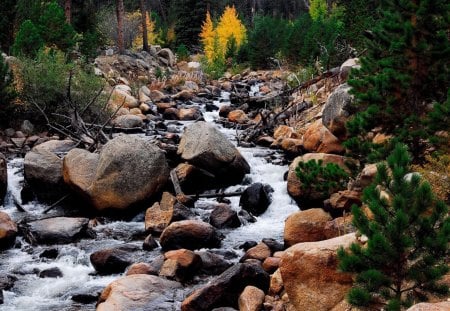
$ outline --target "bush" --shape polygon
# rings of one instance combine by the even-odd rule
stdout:
[[[345,170],[344,170],[338,165],[334,163],[328,163],[324,166],[322,160],[317,161],[315,160],[311,160],[306,162],[300,162],[295,170],[297,176],[301,182],[301,186],[305,194],[304,196],[306,200],[314,200],[321,201],[329,197],[333,193],[341,189],[345,188],[349,176]]]
[[[181,44],[177,46],[176,52],[177,60],[180,61],[189,61],[190,59],[190,54],[188,49],[185,44]]]
[[[31,20],[25,20],[21,25],[15,39],[15,41],[12,47],[12,54],[18,56],[35,57],[37,53],[44,45],[44,41],[40,34],[38,29]]]

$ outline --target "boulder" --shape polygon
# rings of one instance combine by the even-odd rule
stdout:
[[[242,156],[235,146],[229,141],[225,135],[212,125],[206,122],[196,122],[186,128],[179,145],[178,152],[184,160],[215,175],[223,185],[227,185],[239,183],[243,179],[244,175],[250,172],[250,167],[247,162]]]
[[[286,220],[284,232],[284,238],[285,246],[289,247],[295,244],[303,242],[313,242],[327,239],[324,233],[324,229],[328,221],[332,220],[331,216],[322,209],[320,208],[314,208],[303,211],[300,211],[290,215]]]
[[[154,237],[150,234],[144,239],[143,246],[143,250],[149,251],[154,250],[154,249],[159,247],[159,246]]]
[[[352,222],[353,220],[353,216],[352,215],[348,216],[339,217],[327,222],[324,228],[324,232],[322,233],[325,235],[326,239],[330,239],[336,237],[349,233],[355,232],[356,230]]]
[[[68,152],[63,161],[63,174],[64,182],[67,184],[73,189],[82,194],[85,194],[88,198],[87,192],[89,187],[92,183],[94,179],[99,160],[99,154],[92,153],[84,149],[75,148]]]
[[[20,129],[25,135],[29,136],[33,134],[35,129],[34,125],[28,120],[24,120],[21,125]]]
[[[149,96],[154,103],[158,103],[163,101],[167,99],[165,98],[169,98],[164,93],[158,90],[151,90]]]
[[[178,110],[178,119],[182,121],[195,120],[202,118],[202,114],[199,108],[195,107],[191,107],[193,108],[182,108]]]
[[[169,171],[164,152],[150,142],[136,136],[124,135],[113,139],[103,146],[98,158],[79,151],[67,155],[64,164],[64,173],[65,181],[87,198],[98,211],[115,210],[123,210],[146,201],[158,193],[168,180]],[[84,159],[85,167],[77,165],[77,158]],[[82,174],[78,173],[81,169]]]
[[[230,112],[234,110],[233,109],[230,105],[224,105],[220,107],[219,112],[219,116],[225,118],[227,118]]]
[[[108,106],[114,111],[120,107],[129,108],[135,108],[139,107],[139,102],[134,96],[130,95],[127,91],[117,87],[115,87],[112,93],[108,103]]]
[[[221,239],[217,231],[211,225],[201,221],[195,220],[184,220],[182,221],[178,221],[171,224],[162,232],[160,239],[160,243],[163,250],[171,250],[183,248],[189,249],[191,250],[203,248],[214,248],[220,246]]]
[[[347,60],[341,65],[339,73],[339,77],[341,82],[344,81],[346,81],[350,73],[351,69],[358,69],[361,67],[359,63],[359,58],[352,58]]]
[[[344,148],[338,138],[331,133],[322,123],[322,119],[319,119],[307,128],[307,129],[303,136],[303,146],[306,151],[320,153],[325,153],[340,154],[344,152]]]
[[[36,146],[29,152],[25,155],[24,164],[24,177],[27,183],[33,190],[39,198],[45,201],[52,201],[56,198],[59,199],[66,190],[66,189],[63,179],[63,162],[62,158],[64,154],[75,147],[75,145],[72,141],[66,140],[51,140]]]
[[[41,278],[54,278],[63,277],[63,274],[61,270],[57,267],[53,267],[53,268],[46,269],[39,272],[38,277]]]
[[[221,274],[212,280],[206,285],[196,290],[183,301],[181,308],[182,311],[208,311],[218,307],[237,307],[239,295],[240,295],[246,286],[252,285],[264,291],[268,290],[270,279],[268,274],[258,265],[245,263],[243,264],[237,264],[231,267]]]
[[[335,89],[330,95],[322,111],[322,122],[325,127],[335,136],[342,140],[346,138],[346,123],[351,113],[352,106],[354,99],[353,95],[349,94],[351,88],[348,84],[344,83]]]
[[[107,311],[124,310],[143,311],[147,310],[160,311],[172,310],[174,302],[173,299],[174,292],[182,289],[179,283],[161,278],[153,275],[136,274],[124,277],[114,281],[107,286],[103,291],[99,299],[97,307],[97,311]]]
[[[280,265],[280,271],[284,286],[290,302],[295,310],[307,310],[316,311],[329,310],[342,301],[345,297],[353,283],[351,274],[338,272],[337,267],[338,263],[337,254],[337,250],[341,247],[348,248],[356,239],[355,234],[349,234],[332,239],[316,242],[299,243],[287,249],[282,257]]]
[[[291,156],[294,156],[302,154],[304,149],[303,144],[303,140],[301,139],[288,138],[284,138],[279,145],[281,149]]]
[[[5,213],[0,211],[0,250],[3,249],[7,248],[14,244],[16,236],[18,231],[16,223],[10,218],[8,214]]]
[[[350,212],[351,208],[354,204],[360,206],[362,202],[361,201],[361,192],[354,191],[350,190],[345,190],[332,194],[327,201],[324,208],[334,217],[341,216],[346,212]]]
[[[258,311],[262,310],[262,307],[264,302],[265,296],[264,292],[260,289],[256,287],[252,286],[247,286],[241,294],[238,299],[239,311]]]
[[[301,204],[302,198],[305,194],[300,181],[295,172],[295,168],[297,167],[300,162],[307,162],[311,160],[315,160],[317,161],[322,160],[323,165],[326,165],[328,163],[334,163],[338,165],[350,174],[350,169],[348,168],[346,163],[353,161],[352,159],[337,155],[320,153],[309,153],[302,156],[296,157],[289,167],[287,179],[287,190],[290,195],[295,199],[297,203]],[[322,193],[308,193],[309,197],[313,200],[322,197]]]
[[[141,262],[137,263],[135,263],[130,266],[126,273],[127,277],[129,275],[139,274],[154,275],[158,275],[158,271],[151,265],[147,263]]]
[[[173,67],[176,63],[176,59],[174,53],[168,48],[163,48],[156,54],[160,57],[167,60],[167,64],[171,67]]]
[[[90,260],[95,269],[99,274],[104,275],[119,273],[125,272],[125,270],[132,262],[130,254],[126,251],[118,248],[112,248],[100,250],[95,252],[90,255]]]
[[[377,173],[377,165],[375,164],[366,164],[362,171],[361,171],[352,183],[349,183],[349,189],[354,191],[361,192],[363,191],[363,189],[370,185],[373,181]]]
[[[88,235],[87,232],[89,220],[88,218],[53,217],[28,223],[25,227],[25,231],[28,233],[24,236],[29,240],[30,243],[49,244],[64,244],[71,243],[79,239]]]
[[[265,271],[271,274],[275,272],[279,267],[279,266],[281,259],[277,257],[267,257],[263,262],[262,266]]]
[[[249,122],[250,119],[248,117],[244,111],[240,110],[234,110],[229,112],[227,117],[230,122],[241,124],[245,124]]]
[[[1,205],[5,196],[7,192],[7,185],[8,181],[7,172],[7,161],[5,157],[1,152],[0,155],[0,205]]]
[[[186,163],[182,163],[177,166],[175,170],[181,187],[185,193],[196,193],[206,189],[213,188],[214,184],[215,176],[205,170],[199,168],[193,165]]]
[[[226,270],[233,264],[226,260],[225,260],[223,256],[207,251],[196,251],[196,252],[200,257],[202,261],[202,266],[200,272],[204,274],[211,275],[217,275],[222,273]]]
[[[213,210],[210,215],[210,224],[219,229],[226,228],[235,228],[240,227],[241,223],[238,216],[236,211],[232,209],[229,205],[223,204],[218,204]]]
[[[298,139],[302,137],[298,134],[298,132],[297,134],[293,128],[285,125],[280,125],[275,129],[273,137],[274,137],[274,139],[285,138],[289,138]]]
[[[430,303],[425,303],[425,302],[414,305],[405,311],[446,311],[450,310],[450,301],[442,301],[444,302]]]
[[[241,262],[244,262],[249,259],[254,259],[258,260],[262,262],[267,258],[271,256],[271,251],[269,247],[264,243],[260,242],[262,243],[259,243],[255,246],[247,250],[244,256],[242,257]]]
[[[165,261],[161,268],[159,275],[170,279],[174,279],[178,281],[183,282],[193,277],[197,271],[201,268],[202,264],[201,257],[197,254],[190,250],[184,249],[177,250],[169,251],[164,254]]]
[[[149,232],[156,233],[160,233],[171,223],[174,212],[174,206],[177,200],[174,196],[167,192],[164,192],[160,203],[156,202],[153,206],[147,209],[145,216],[145,230]]]
[[[143,126],[143,122],[142,118],[137,115],[131,114],[119,116],[118,117],[114,119],[113,124],[118,127],[121,128],[139,128]],[[140,109],[139,112],[140,114]]]
[[[183,90],[179,92],[173,95],[172,94],[172,98],[177,100],[188,101],[193,99],[194,98],[194,94],[192,91],[188,90]]]
[[[267,209],[272,201],[270,195],[273,190],[268,184],[264,185],[261,183],[255,183],[250,186],[246,188],[240,198],[239,205],[245,210],[251,213],[256,216],[263,214]]]

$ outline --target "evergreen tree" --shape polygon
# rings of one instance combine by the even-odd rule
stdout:
[[[12,47],[12,51],[13,55],[20,55],[32,57],[36,56],[38,50],[44,46],[44,41],[41,36],[39,30],[31,20],[25,20],[22,24],[16,36],[15,41]]]
[[[443,0],[398,1],[380,0],[380,20],[373,28],[368,42],[367,53],[361,60],[361,69],[353,72],[349,83],[353,88],[353,93],[356,97],[357,109],[361,112],[348,125],[349,133],[351,137],[346,146],[351,149],[356,149],[356,153],[361,155],[372,148],[368,142],[365,133],[375,126],[381,126],[386,133],[401,134],[403,141],[410,141],[411,151],[415,154],[420,153],[420,136],[414,134],[421,123],[414,120],[422,116],[426,110],[426,106],[434,101],[443,102],[450,82],[450,43],[448,33],[450,26],[450,2]],[[401,126],[406,122],[408,126]]]
[[[351,304],[359,306],[373,306],[378,309],[385,305],[386,310],[399,310],[425,298],[426,293],[448,294],[448,287],[435,283],[450,270],[446,261],[448,254],[448,244],[450,240],[450,219],[447,206],[441,201],[436,200],[429,184],[416,173],[409,173],[410,157],[404,144],[397,144],[392,154],[388,158],[386,163],[378,164],[378,170],[374,183],[364,190],[363,201],[370,211],[370,215],[361,207],[353,206],[352,211],[356,228],[368,238],[367,245],[353,244],[348,252],[340,248],[338,253],[340,270],[347,272],[357,272],[356,281],[347,298]]]
[[[9,47],[13,44],[14,40],[14,24],[16,12],[16,6],[17,0],[3,0],[0,6],[0,50],[5,51],[3,52],[9,53]]]

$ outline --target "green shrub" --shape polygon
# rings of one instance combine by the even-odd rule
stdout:
[[[15,39],[15,41],[12,47],[12,51],[13,55],[20,56],[35,57],[37,52],[44,46],[44,41],[40,34],[38,29],[31,20],[25,20],[21,25]]]
[[[300,181],[302,189],[304,192],[304,198],[307,200],[319,201],[328,198],[333,193],[346,187],[349,174],[338,165],[334,163],[328,163],[324,166],[322,160],[311,160],[306,162],[300,162],[295,170],[296,174]]]
[[[182,44],[181,44],[177,46],[176,52],[177,60],[180,61],[189,61],[190,59],[190,53],[186,45]]]
[[[448,208],[442,201],[436,200],[429,183],[422,180],[419,174],[410,174],[409,167],[411,159],[404,144],[397,144],[392,154],[388,158],[386,163],[379,164],[374,183],[364,190],[363,201],[370,211],[371,217],[360,207],[354,205],[352,209],[354,226],[369,239],[365,246],[354,243],[347,252],[343,249],[338,250],[339,268],[343,271],[357,273],[355,283],[348,295],[348,299],[351,304],[359,306],[370,306],[376,309],[400,310],[427,298],[426,293],[448,294],[448,287],[437,283],[449,270],[447,260],[450,237],[450,219],[448,215]]]

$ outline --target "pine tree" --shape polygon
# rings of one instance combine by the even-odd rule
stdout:
[[[448,33],[450,26],[450,3],[446,0],[406,0],[402,1],[380,0],[380,20],[368,35],[371,39],[367,43],[367,54],[361,58],[361,69],[353,72],[349,83],[353,88],[353,93],[357,100],[357,109],[362,112],[349,125],[349,131],[352,138],[347,147],[359,145],[356,140],[367,140],[365,134],[374,126],[381,126],[386,133],[402,134],[404,140],[410,140],[411,153],[418,154],[420,150],[420,137],[408,137],[408,133],[414,133],[421,122],[409,122],[409,127],[401,126],[407,118],[422,116],[426,110],[426,106],[434,101],[443,102],[450,82],[450,43]]]
[[[12,53],[17,56],[19,55],[32,57],[36,56],[38,50],[44,46],[44,41],[42,38],[38,29],[31,20],[25,20],[22,24],[16,36],[15,41],[12,47]]]
[[[436,200],[428,182],[422,180],[418,173],[409,173],[410,158],[406,145],[397,144],[392,154],[388,158],[386,163],[378,164],[378,170],[374,183],[364,190],[363,201],[371,212],[365,212],[362,207],[353,206],[352,211],[354,218],[353,222],[359,232],[369,238],[365,247],[354,243],[347,252],[341,248],[338,253],[340,270],[347,272],[357,272],[356,281],[347,298],[351,304],[359,306],[373,306],[380,310],[382,306],[389,310],[399,310],[425,298],[426,293],[448,294],[448,287],[435,283],[450,270],[446,260],[450,238],[450,219],[447,206],[441,201]]]
[[[213,50],[215,32],[213,23],[209,11],[206,14],[206,17],[204,23],[203,21],[202,29],[200,35],[200,39],[203,46],[204,53],[208,61],[212,61],[214,53],[214,48]]]

